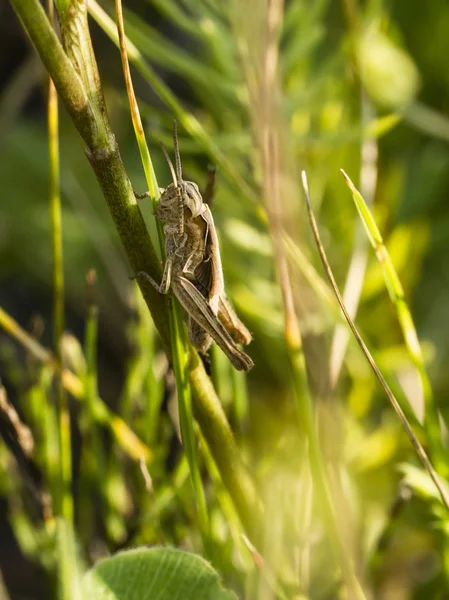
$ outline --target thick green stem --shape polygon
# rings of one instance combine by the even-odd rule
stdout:
[[[60,96],[70,113],[76,127],[85,141],[89,146],[92,133],[93,114],[89,105],[87,95],[79,77],[64,51],[54,30],[50,25],[42,6],[37,0],[10,0],[13,6],[38,52],[47,71],[51,76]]]
[[[196,393],[196,401],[194,405],[194,414],[201,427],[202,433],[206,440],[225,484],[235,504],[244,525],[248,532],[257,539],[261,532],[257,530],[257,526],[262,523],[262,507],[258,499],[254,484],[246,469],[241,462],[236,444],[221,404],[210,379],[206,374],[198,355],[192,352],[189,376],[192,386]]]
[[[59,20],[64,50],[80,78],[82,82],[95,118],[95,127],[92,131],[96,148],[114,151],[115,141],[114,136],[110,128],[101,82],[93,49],[88,25],[87,0],[55,0],[59,13]]]

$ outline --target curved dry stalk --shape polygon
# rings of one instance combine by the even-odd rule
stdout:
[[[357,329],[346,308],[331,269],[323,246],[320,237],[316,220],[312,209],[305,170],[301,172],[302,182],[307,205],[308,215],[318,251],[326,273],[339,303],[341,309],[352,332],[356,340],[369,363],[376,377],[384,390],[406,433],[409,438],[416,453],[438,490],[443,503],[449,511],[449,496],[443,484],[440,480],[435,470],[422,445],[414,433],[400,405],[378,367]]]

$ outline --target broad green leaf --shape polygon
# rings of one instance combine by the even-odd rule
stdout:
[[[83,588],[86,599],[105,600],[236,600],[235,594],[221,586],[219,575],[204,559],[197,555],[172,548],[162,547],[142,548],[122,552],[104,560],[87,572],[83,579]]]

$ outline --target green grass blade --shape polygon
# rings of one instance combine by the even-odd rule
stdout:
[[[189,17],[185,11],[180,8],[179,3],[172,0],[149,0],[150,3],[156,7],[159,11],[175,25],[194,36],[200,38],[202,31],[198,26],[196,19]]]
[[[186,80],[190,82],[193,89],[198,95],[206,95],[208,99],[207,103],[213,110],[217,111],[225,109],[237,111],[240,100],[236,81],[230,81],[215,70],[204,64],[204,60],[198,59],[186,53],[175,44],[169,41],[156,30],[132,12],[126,10],[125,14],[126,18],[127,38],[154,64],[160,64],[166,69],[180,75]]]
[[[178,404],[182,441],[189,466],[191,478],[195,494],[197,505],[200,528],[206,545],[209,527],[206,499],[200,473],[196,438],[194,428],[194,419],[192,405],[192,393],[187,371],[189,358],[185,336],[183,319],[180,307],[177,302],[172,313],[171,323],[173,356],[173,365],[176,381]]]
[[[81,579],[82,573],[79,559],[75,533],[72,524],[63,519],[56,520],[56,542],[59,559],[59,582],[60,596],[61,600],[85,600],[81,587]]]
[[[425,425],[432,448],[436,455],[438,470],[443,468],[446,473],[448,468],[443,466],[445,462],[437,411],[430,382],[425,367],[420,344],[412,316],[406,300],[403,287],[373,216],[360,193],[345,172],[341,171],[352,194],[354,201],[370,242],[376,252],[376,256],[381,266],[389,296],[396,311],[398,320],[409,355],[419,374],[426,409],[425,416]]]
[[[444,505],[449,511],[449,498],[446,492],[446,488],[445,483],[441,480],[420,441],[414,432],[412,427],[400,405],[373,358],[369,350],[358,331],[346,308],[331,269],[322,243],[313,211],[309,194],[306,174],[303,170],[302,174],[303,188],[306,201],[309,219],[320,257],[325,270],[346,320],[355,338],[366,358],[377,379],[381,385],[391,405],[399,419],[418,457],[431,478],[440,495]]]
[[[144,414],[144,430],[142,434],[150,445],[156,444],[159,431],[161,406],[164,398],[164,388],[165,358],[157,352],[157,334],[152,320],[145,303],[141,295],[136,293],[137,309],[140,318],[136,328],[136,352],[140,367],[136,376],[136,385],[145,399]]]
[[[94,289],[96,276],[94,271],[90,269],[86,278],[87,282],[88,302],[85,329],[85,335],[84,352],[86,360],[86,369],[84,387],[86,397],[86,401],[91,417],[95,412],[95,404],[98,393],[97,388],[97,363],[96,359],[97,349],[98,325],[98,307],[94,299]]]
[[[244,428],[249,416],[249,401],[246,376],[243,372],[232,369],[231,373],[232,391],[233,405],[234,413],[241,432]]]
[[[62,368],[63,361],[62,344],[64,329],[64,272],[62,242],[62,222],[60,188],[59,138],[58,97],[53,83],[50,78],[49,85],[48,106],[49,171],[52,260],[53,295],[53,328],[55,356],[60,368],[55,372],[59,431],[60,483],[57,488],[57,495],[54,499],[57,514],[64,517],[70,523],[73,519],[73,502],[71,489],[72,473],[71,436],[70,416],[66,394],[62,380]],[[53,23],[53,4],[51,0],[48,2],[49,20]]]

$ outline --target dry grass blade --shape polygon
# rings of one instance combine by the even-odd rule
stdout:
[[[0,383],[0,411],[3,412],[11,424],[17,436],[17,440],[25,455],[25,456],[30,457],[33,453],[35,442],[31,431],[21,420],[17,412],[8,400],[5,388]]]
[[[133,86],[128,59],[125,33],[123,19],[122,5],[120,1],[116,0],[115,4],[117,19],[117,28],[119,39],[119,45],[122,62],[123,71],[129,102],[133,126],[138,144],[142,162],[151,198],[154,203],[159,194],[157,181],[147,144],[146,145],[145,134]],[[161,237],[159,234],[159,241],[161,244]]]
[[[302,170],[302,183],[307,205],[308,214],[313,233],[321,260],[328,278],[334,291],[342,311],[356,340],[366,357],[376,377],[380,383],[410,440],[414,448],[416,453],[438,490],[442,501],[449,511],[449,497],[444,486],[440,480],[422,445],[414,433],[402,409],[379,369],[350,316],[346,308],[331,269],[320,237],[316,220],[312,209],[308,187],[306,173]]]

